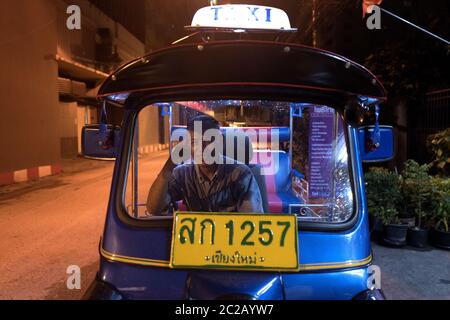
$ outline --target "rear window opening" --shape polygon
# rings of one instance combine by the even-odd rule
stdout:
[[[261,201],[261,209],[263,213],[296,215],[300,221],[339,224],[349,221],[353,214],[353,192],[350,179],[348,150],[345,135],[345,127],[341,117],[335,109],[323,106],[296,103],[254,100],[215,100],[203,101],[194,101],[153,104],[142,109],[138,116],[126,182],[125,205],[130,216],[137,219],[150,220],[172,215],[174,211],[229,212],[259,208],[254,202]],[[195,145],[202,146],[203,157],[208,146],[213,143],[222,148],[210,148],[208,153],[216,160],[223,157],[233,160],[217,166],[224,166],[225,176],[236,175],[236,181],[224,181],[224,177],[212,175],[212,180],[202,180],[204,172],[196,167]],[[189,135],[188,125],[192,119],[201,115],[212,118],[218,125],[219,135],[205,133],[200,142]],[[162,186],[155,186],[160,175],[173,180],[172,195],[168,192],[161,194],[157,200],[151,198]],[[172,158],[175,152],[177,161],[167,170],[167,160]],[[258,190],[260,199],[253,193],[246,195],[248,188]],[[254,183],[241,182],[249,177],[250,171]],[[159,201],[170,204],[160,206]],[[193,168],[175,169],[181,166]],[[181,171],[185,174],[180,178]]]

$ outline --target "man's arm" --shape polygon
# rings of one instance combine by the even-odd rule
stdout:
[[[172,173],[173,169],[176,167],[173,163],[170,157],[166,162],[162,170],[159,174],[157,178],[154,182],[149,191],[147,202],[147,210],[149,214],[154,215],[166,215],[170,204],[173,200],[169,191],[169,184],[173,178]]]
[[[254,177],[252,172],[248,168],[245,172],[244,176],[242,180],[244,189],[240,204],[238,207],[239,212],[250,213],[264,213],[263,205],[262,202],[262,198],[259,187],[255,178]]]

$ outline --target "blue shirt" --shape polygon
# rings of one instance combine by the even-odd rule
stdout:
[[[188,211],[207,212],[234,212],[257,213],[263,213],[262,199],[258,185],[252,172],[246,165],[236,162],[229,164],[218,164],[215,174],[211,180],[202,174],[197,165],[191,164],[184,164],[175,168],[169,181],[169,196],[177,209],[176,202],[181,200],[186,206]]]

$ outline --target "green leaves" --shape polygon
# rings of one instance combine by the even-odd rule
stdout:
[[[444,176],[449,176],[450,166],[450,127],[444,130],[428,137],[427,141],[427,145],[429,152],[433,155],[433,160],[430,165],[436,170],[439,175]]]
[[[419,165],[415,160],[407,160],[405,163],[405,167],[401,175],[402,183],[401,191],[402,191],[403,200],[405,204],[406,211],[410,214],[416,216],[418,219],[418,227],[422,227],[423,220],[431,211],[431,204],[430,200],[431,190],[431,178],[428,173],[430,165]]]
[[[436,229],[441,229],[449,233],[450,217],[450,179],[446,178],[433,178],[432,181],[431,201],[433,205],[433,220],[435,221],[435,225]]]
[[[433,222],[436,228],[449,232],[450,224],[450,179],[443,177],[432,177],[427,173],[431,165],[420,165],[412,159],[405,162],[405,168],[400,175],[383,168],[371,168],[365,177],[366,185],[366,196],[369,214],[379,217],[384,225],[398,222],[398,213],[408,213],[417,217],[417,223],[418,227],[424,227],[425,222]]]
[[[365,175],[366,187],[366,197],[368,206],[369,214],[379,217],[384,225],[397,222],[398,218],[398,212],[397,208],[401,205],[402,199],[400,189],[400,177],[395,173],[383,168],[370,168],[370,171]]]

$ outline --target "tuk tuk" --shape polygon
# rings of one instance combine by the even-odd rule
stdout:
[[[363,161],[385,161],[393,158],[393,128],[378,125],[379,105],[386,100],[386,93],[381,83],[368,70],[346,58],[330,52],[284,41],[292,30],[286,13],[276,8],[257,6],[227,5],[200,8],[190,28],[193,33],[168,47],[126,64],[110,75],[99,90],[98,99],[107,105],[123,109],[124,115],[120,128],[103,123],[83,131],[83,151],[86,157],[101,159],[116,158],[104,230],[99,246],[100,264],[97,277],[86,293],[86,299],[229,299],[256,300],[349,299],[373,300],[384,299],[382,291],[374,282],[367,206],[364,194]],[[226,155],[251,171],[260,191],[263,212],[213,212],[209,210],[188,211],[194,206],[182,200],[174,204],[166,215],[150,211],[146,201],[148,193],[164,164],[148,161],[165,152],[167,157],[183,143],[189,120],[199,115],[206,115],[216,120],[227,142],[237,142],[231,149],[241,148],[244,152],[231,152],[228,144]],[[158,148],[147,142],[152,135],[159,135]],[[374,116],[370,126],[362,126],[366,114]],[[188,164],[190,155],[186,151],[179,165]]]

